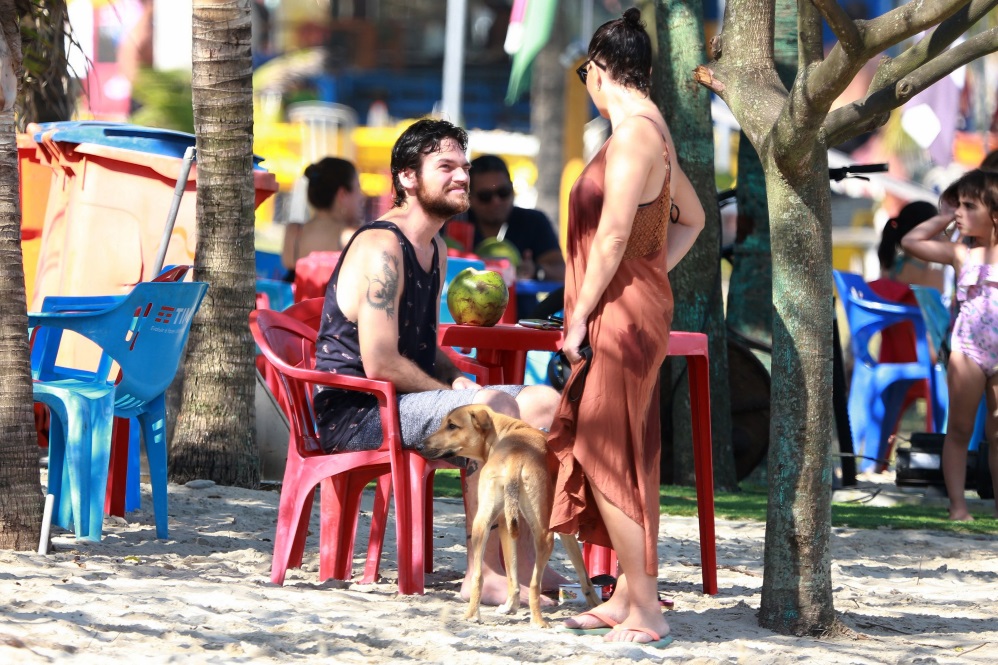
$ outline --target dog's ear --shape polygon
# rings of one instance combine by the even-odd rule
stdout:
[[[490,410],[485,407],[480,407],[472,410],[470,415],[473,422],[478,430],[483,433],[486,433],[492,429],[493,425]]]

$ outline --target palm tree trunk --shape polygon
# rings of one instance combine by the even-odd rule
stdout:
[[[255,305],[254,268],[254,188],[252,146],[253,140],[250,0],[195,0],[193,4],[193,66],[192,85],[197,155],[197,213],[198,233],[194,278],[210,283],[209,291],[192,326],[188,349],[182,404],[171,453],[170,478],[180,483],[197,478],[210,479],[220,484],[253,487],[260,483],[259,456],[255,441],[255,348],[248,327],[248,314]]]
[[[0,365],[4,378],[0,385],[0,549],[28,550],[37,547],[41,529],[43,508],[39,468],[39,453],[33,425],[31,380],[28,344],[25,287],[20,240],[19,183],[14,108],[21,67],[21,52],[17,13],[13,0],[0,0],[0,109],[0,294]]]

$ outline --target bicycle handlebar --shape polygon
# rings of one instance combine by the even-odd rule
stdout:
[[[888,171],[888,163],[875,163],[873,164],[856,164],[829,169],[829,178],[831,181],[838,182],[846,178],[852,177],[860,179],[869,180],[860,174],[877,173],[883,173]],[[736,198],[737,192],[737,188],[730,188],[717,193],[717,200],[720,206]]]

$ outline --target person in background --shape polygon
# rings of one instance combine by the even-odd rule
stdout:
[[[953,325],[947,369],[949,400],[948,420],[942,455],[943,475],[950,503],[949,520],[972,520],[965,498],[966,470],[969,444],[982,394],[987,398],[986,434],[992,482],[998,487],[998,172],[974,170],[961,177],[942,194],[940,213],[917,226],[901,240],[902,247],[908,253],[922,260],[952,265],[957,275],[956,294],[958,313]],[[961,236],[956,243],[942,234],[953,222]],[[998,491],[994,515],[998,518]]]
[[[285,231],[281,256],[282,264],[288,271],[284,279],[293,283],[296,261],[314,251],[341,251],[361,224],[365,198],[360,186],[357,168],[349,161],[334,157],[327,157],[306,167],[304,174],[308,181],[307,198],[313,210],[313,216],[304,224],[288,224]]]
[[[418,449],[451,409],[472,403],[483,404],[538,428],[549,428],[559,394],[549,386],[480,386],[460,372],[438,346],[437,333],[440,294],[446,269],[446,246],[439,234],[446,220],[468,209],[467,133],[447,121],[423,119],[406,128],[395,144],[391,158],[395,206],[378,220],[362,226],[344,248],[340,260],[328,282],[316,344],[316,370],[392,382],[396,388],[403,448]],[[379,448],[382,436],[378,400],[368,394],[326,388],[315,395],[314,404],[322,448],[327,452]],[[499,605],[506,600],[507,592],[496,531],[488,538],[483,566],[483,604]],[[468,536],[477,507],[477,477],[469,466],[466,499]],[[529,580],[533,558],[529,547],[518,556],[520,580]],[[546,588],[556,587],[562,578],[548,574]],[[461,591],[463,598],[469,597],[470,578],[466,576]],[[519,539],[525,546],[531,539]]]
[[[508,167],[500,157],[493,155],[482,155],[471,161],[470,209],[468,217],[475,227],[474,247],[489,238],[503,239],[515,246],[521,255],[521,262],[517,270],[520,279],[534,279],[550,281],[564,281],[565,264],[554,228],[546,215],[540,211],[516,207],[513,202],[514,192]]]
[[[880,279],[870,282],[870,286],[878,295],[887,300],[907,304],[918,305],[909,287],[912,284],[930,286],[944,293],[944,276],[941,266],[933,266],[903,252],[901,248],[901,240],[910,231],[924,221],[938,214],[937,207],[926,201],[915,201],[904,206],[897,215],[885,224],[878,250],[881,273]]]
[[[666,647],[670,630],[657,597],[660,459],[659,369],[667,354],[674,303],[668,273],[691,249],[706,220],[696,193],[679,164],[669,129],[651,95],[652,46],[638,8],[629,8],[622,17],[600,26],[589,43],[587,59],[577,72],[599,114],[610,120],[613,133],[576,180],[570,195],[563,351],[573,367],[547,442],[558,463],[551,529],[562,533],[579,533],[582,540],[615,548],[622,571],[611,599],[599,607],[566,620],[564,627],[570,631],[607,631],[603,640]]]

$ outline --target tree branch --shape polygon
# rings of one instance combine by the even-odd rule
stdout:
[[[847,54],[855,54],[863,50],[864,45],[862,37],[855,23],[835,0],[811,0],[811,4],[816,8],[830,28]]]
[[[863,32],[864,50],[870,56],[877,54],[902,41],[934,26],[947,19],[968,4],[969,0],[913,0],[872,20],[866,22]]]
[[[821,61],[824,57],[821,15],[809,1],[799,4],[798,11],[798,72],[805,71],[809,66]]]
[[[907,3],[870,21],[857,21],[853,23],[861,36],[862,48],[848,52],[841,42],[836,44],[825,59],[810,70],[808,80],[804,82],[804,104],[798,105],[798,112],[825,114],[833,102],[845,89],[866,62],[872,57],[904,39],[933,26],[953,15],[971,0],[912,0]],[[794,117],[793,121],[802,121]]]
[[[972,1],[955,14],[949,17],[927,36],[920,40],[895,59],[884,58],[871,82],[867,94],[871,94],[887,86],[892,86],[897,79],[910,73],[944,51],[958,38],[998,5],[998,0],[970,0]]]
[[[828,146],[834,146],[871,128],[869,118],[880,119],[956,69],[985,55],[998,51],[998,27],[990,29],[927,61],[910,73],[906,72],[891,81],[885,81],[882,88],[871,93],[862,99],[831,112],[826,119],[822,128],[826,135]]]

